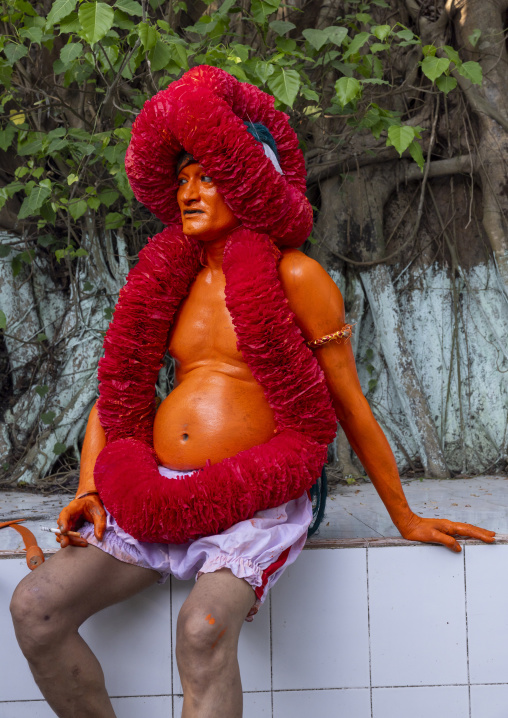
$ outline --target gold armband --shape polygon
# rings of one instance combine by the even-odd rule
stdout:
[[[331,334],[326,335],[318,339],[307,341],[306,344],[312,349],[318,348],[332,341],[344,339],[346,341],[350,339],[352,335],[352,325],[346,324],[339,330]]]

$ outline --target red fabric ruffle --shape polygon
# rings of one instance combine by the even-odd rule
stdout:
[[[166,227],[140,251],[138,264],[129,272],[127,283],[121,290],[114,314],[104,340],[105,355],[99,361],[98,375],[100,396],[97,404],[100,421],[109,442],[120,438],[133,437],[152,445],[153,423],[155,412],[155,385],[168,342],[168,333],[177,309],[200,268],[198,244],[185,236],[179,226]]]
[[[211,535],[253,515],[257,510],[272,507],[299,496],[313,484],[326,458],[327,445],[334,436],[336,421],[324,377],[295,323],[278,278],[277,265],[280,254],[269,239],[240,227],[232,233],[225,248],[223,269],[226,277],[226,304],[232,316],[239,348],[274,411],[278,434],[267,443],[245,451],[214,465],[208,465],[189,477],[171,480],[160,476],[152,446],[154,385],[176,309],[199,269],[198,246],[182,235],[181,230],[174,227],[165,229],[147,245],[122,294],[105,341],[106,354],[100,363],[99,416],[109,442],[96,461],[95,480],[102,500],[122,528],[141,541],[179,543],[204,535]]]
[[[147,444],[133,439],[118,440],[108,445],[100,455],[95,468],[95,480],[102,501],[121,527],[136,539],[147,542],[183,543],[201,536],[214,535],[249,517],[262,508],[274,507],[299,496],[315,482],[326,460],[327,448],[296,432],[288,430],[279,434],[268,442],[242,452],[217,464],[209,465],[189,476],[169,480],[160,475],[153,452]]]

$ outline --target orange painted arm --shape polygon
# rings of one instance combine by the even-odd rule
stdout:
[[[453,536],[460,535],[493,542],[495,533],[487,530],[442,519],[423,519],[412,512],[404,494],[393,453],[381,428],[374,417],[361,389],[350,342],[341,340],[331,342],[313,351],[325,375],[337,417],[353,449],[360,460],[392,519],[402,536],[408,539],[443,544],[456,551],[462,550]],[[345,324],[345,315],[343,299],[336,285],[320,265],[297,250],[284,251],[279,270],[280,278],[291,308],[306,339],[313,340],[334,332]]]
[[[93,474],[95,463],[99,454],[106,444],[106,436],[100,424],[96,406],[95,404],[90,413],[81,454],[80,479],[75,499],[60,512],[58,523],[62,535],[55,537],[63,549],[70,544],[77,546],[87,546],[86,539],[65,535],[70,530],[78,527],[86,521],[93,523],[96,538],[102,540],[106,525],[106,514],[104,508],[96,491]]]

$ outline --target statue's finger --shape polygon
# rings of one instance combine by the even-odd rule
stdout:
[[[495,539],[495,532],[472,525],[461,523],[452,523],[451,532],[453,534],[481,540],[488,543],[493,543]]]
[[[437,529],[433,529],[430,534],[429,538],[427,540],[430,542],[441,544],[445,546],[454,552],[461,552],[461,547],[454,537],[447,534]]]
[[[72,536],[67,538],[69,538],[69,544],[76,547],[85,547],[88,545],[88,541],[84,538],[82,537],[78,537]]]

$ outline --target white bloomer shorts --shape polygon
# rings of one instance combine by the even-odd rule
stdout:
[[[308,494],[277,507],[257,512],[251,519],[239,522],[220,534],[202,538],[182,544],[151,543],[138,541],[120,528],[113,517],[107,511],[107,524],[102,542],[95,538],[92,524],[87,523],[80,530],[81,535],[90,543],[121,561],[157,571],[162,575],[158,583],[164,583],[170,575],[183,581],[225,568],[229,568],[234,575],[247,581],[254,589],[257,599],[252,615],[265,599],[268,591],[276,582],[286,568],[295,561],[305,544],[308,528],[312,519],[312,506]],[[158,472],[170,479],[188,474],[160,467]]]

